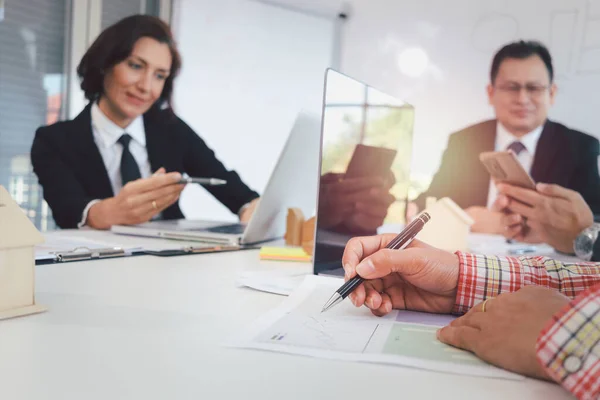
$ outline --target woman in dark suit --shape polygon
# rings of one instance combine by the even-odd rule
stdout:
[[[134,224],[148,221],[160,214],[163,219],[174,219],[183,217],[177,202],[184,185],[178,184],[183,172],[191,176],[220,178],[227,181],[226,185],[206,187],[214,196],[245,222],[249,219],[259,195],[246,186],[235,171],[228,171],[196,133],[172,112],[170,100],[174,81],[182,63],[168,25],[155,17],[138,15],[125,18],[102,32],[83,57],[77,69],[82,89],[90,103],[75,119],[58,123],[38,129],[31,150],[32,163],[56,222],[62,228],[75,228],[85,225],[104,230],[115,224]]]

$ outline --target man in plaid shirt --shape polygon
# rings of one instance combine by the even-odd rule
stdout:
[[[351,239],[346,246],[343,262],[347,280],[357,274],[368,280],[349,296],[356,307],[366,305],[376,315],[384,315],[394,309],[406,309],[438,313],[465,314],[438,331],[438,337],[442,342],[471,351],[487,362],[528,376],[555,381],[580,399],[600,398],[600,263],[567,264],[544,257],[502,257],[475,255],[459,252],[451,254],[415,240],[408,249],[399,251],[384,248],[396,235],[388,234]]]

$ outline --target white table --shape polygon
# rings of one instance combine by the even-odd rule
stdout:
[[[290,266],[285,263],[258,261],[258,251],[248,251],[163,258],[149,256],[37,266],[37,301],[51,309],[45,314],[0,322],[0,399],[284,399],[482,399],[564,399],[570,396],[557,385],[531,380],[520,382],[450,375],[394,366],[332,361],[267,352],[226,348],[221,345],[227,337],[281,302],[284,297],[235,287],[235,279],[244,270],[282,269]]]

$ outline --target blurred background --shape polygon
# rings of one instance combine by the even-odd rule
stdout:
[[[329,66],[376,88],[372,92],[343,88],[344,98],[332,99],[325,105],[333,111],[327,121],[349,134],[360,134],[367,128],[385,132],[399,125],[398,116],[406,110],[384,102],[379,90],[413,105],[414,123],[407,153],[398,154],[411,160],[406,182],[409,199],[426,189],[439,164],[449,133],[494,115],[485,95],[492,55],[502,44],[519,39],[538,39],[548,46],[554,59],[559,89],[557,101],[549,117],[600,138],[600,100],[588,94],[600,92],[600,0],[457,0],[450,3],[444,0],[269,0],[0,0],[0,181],[42,231],[55,227],[29,162],[29,151],[36,127],[76,116],[86,105],[74,70],[82,55],[101,30],[128,15],[140,13],[158,16],[171,24],[182,54],[183,70],[176,82],[174,102],[177,113],[213,148],[226,166],[237,170],[246,183],[262,192],[299,109],[322,113],[324,71]],[[224,207],[198,187],[187,187],[181,203],[187,218],[236,219]],[[334,172],[335,165],[325,166]]]

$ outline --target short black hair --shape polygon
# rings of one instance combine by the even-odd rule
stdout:
[[[151,109],[159,109],[166,105],[171,106],[171,98],[173,90],[173,82],[178,73],[181,66],[181,59],[171,31],[168,25],[157,17],[145,15],[134,15],[125,18],[105,29],[97,38],[86,52],[77,68],[77,73],[81,81],[81,88],[84,92],[86,98],[91,101],[96,101],[104,91],[104,76],[105,72],[131,55],[136,42],[141,38],[148,37],[168,45],[172,57],[172,61],[170,73],[166,80],[160,97]]]
[[[550,81],[552,84],[554,77],[554,72],[552,62],[552,58],[548,50],[541,42],[535,41],[525,41],[522,40],[510,43],[501,48],[495,55],[492,62],[490,76],[492,84],[494,83],[499,71],[500,66],[503,61],[508,58],[524,59],[536,55],[540,57],[548,70]]]

